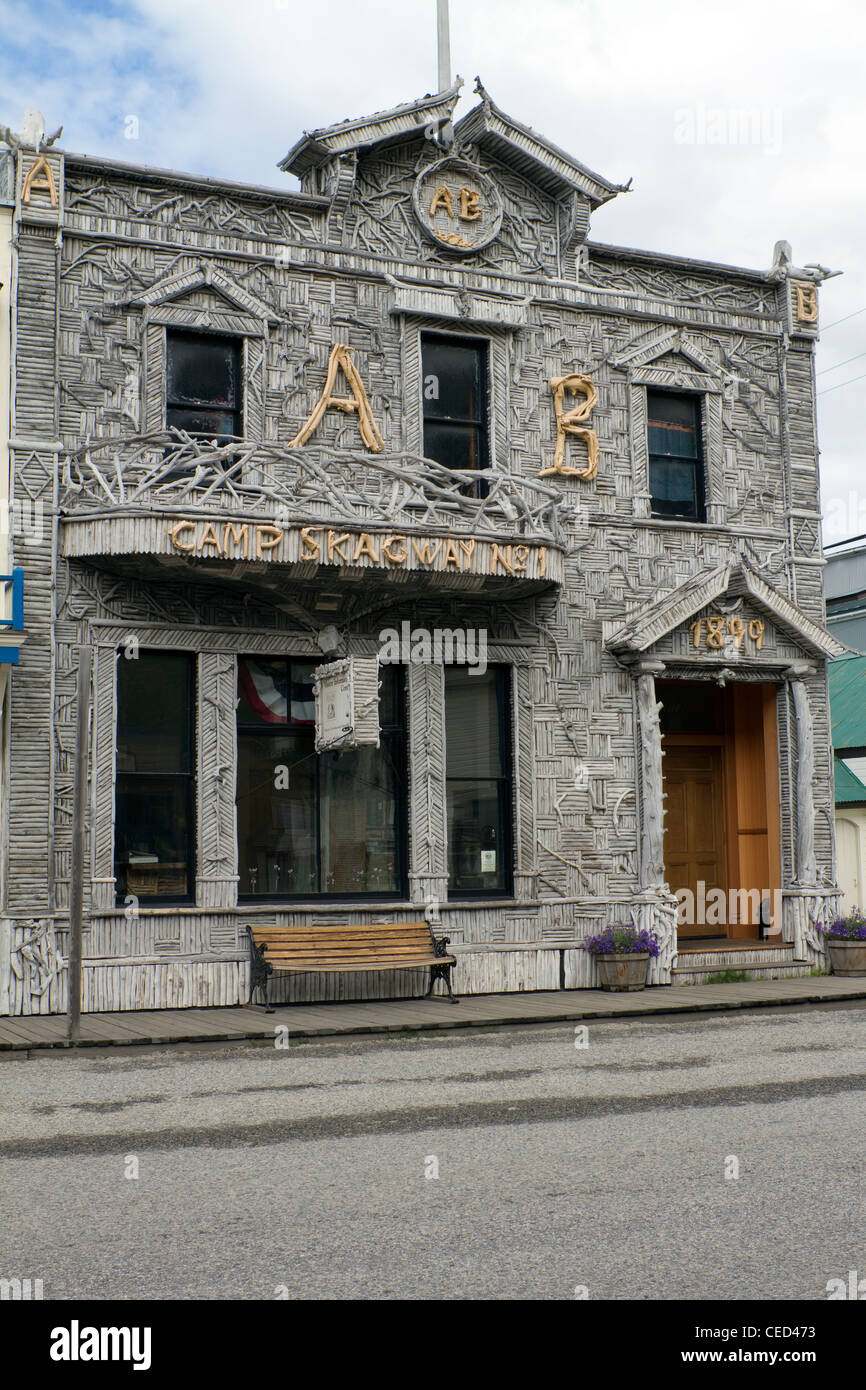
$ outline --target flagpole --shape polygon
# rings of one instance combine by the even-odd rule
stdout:
[[[438,91],[446,91],[451,85],[451,68],[448,0],[437,0],[437,30],[438,52]]]

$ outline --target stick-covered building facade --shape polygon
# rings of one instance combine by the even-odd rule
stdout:
[[[780,242],[771,271],[751,271],[596,244],[589,220],[622,190],[499,109],[479,83],[479,103],[451,129],[458,89],[303,136],[280,166],[300,178],[300,193],[242,186],[22,145],[15,153],[14,247],[17,294],[11,452],[15,493],[42,519],[41,543],[22,545],[26,638],[13,678],[0,962],[0,1010],[24,1014],[65,1008],[76,708],[82,693],[92,707],[88,763],[83,1008],[112,1009],[234,1003],[247,998],[246,924],[370,924],[428,917],[450,936],[457,992],[591,987],[595,968],[580,942],[609,920],[654,927],[663,944],[650,983],[683,979],[684,938],[756,938],[771,917],[777,969],[807,972],[822,956],[817,926],[835,906],[826,660],[841,649],[824,624],[813,366],[821,267],[797,268]],[[373,736],[338,749],[316,739],[316,670],[381,657]],[[398,972],[339,981],[310,975],[285,984],[286,999],[412,992],[417,982]],[[78,648],[93,648],[92,689],[77,691]],[[677,928],[677,890],[700,907]],[[709,895],[742,910],[704,912]]]

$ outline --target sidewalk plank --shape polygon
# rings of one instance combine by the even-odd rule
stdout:
[[[462,997],[456,1007],[439,998],[276,1005],[273,1015],[253,1006],[83,1014],[81,1045],[165,1045],[178,1041],[268,1040],[278,1026],[288,1027],[290,1036],[325,1037],[433,1031],[538,1022],[579,1021],[683,1014],[802,1004],[819,1006],[838,1001],[866,1001],[866,979],[825,976],[695,986],[653,987],[634,993],[609,993],[598,990],[551,991]],[[62,1047],[66,1036],[65,1015],[32,1015],[0,1019],[0,1049]]]

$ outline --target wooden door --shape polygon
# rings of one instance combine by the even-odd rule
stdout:
[[[722,747],[703,744],[699,746],[672,746],[666,748],[663,761],[664,789],[667,795],[664,845],[665,877],[673,893],[686,888],[692,893],[696,917],[700,898],[698,884],[703,881],[706,895],[714,888],[727,889],[727,869],[723,760]],[[679,929],[679,937],[725,935],[725,927],[697,922],[684,922]]]

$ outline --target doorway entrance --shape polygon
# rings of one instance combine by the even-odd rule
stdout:
[[[666,794],[664,852],[666,882],[680,900],[678,941],[722,939],[756,940],[769,934],[771,941],[780,931],[780,838],[777,743],[775,706],[777,686],[766,683],[733,683],[721,688],[713,682],[657,681],[663,749],[663,789]]]

